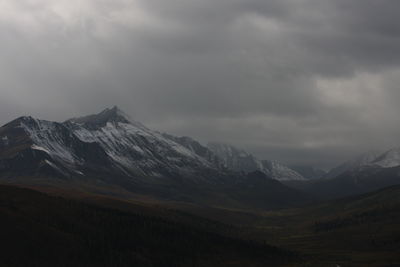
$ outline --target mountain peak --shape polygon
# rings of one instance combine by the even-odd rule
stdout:
[[[103,111],[113,112],[111,113],[120,114],[125,114],[119,107],[115,105],[116,106],[114,106],[111,108],[107,108]]]
[[[96,115],[99,117],[101,117],[110,121],[121,122],[126,122],[126,123],[130,122],[130,119],[128,115],[124,112],[117,106],[115,106],[111,108],[107,108],[98,114]]]
[[[111,122],[130,123],[131,121],[128,115],[122,111],[119,107],[115,106],[111,108],[107,108],[99,113],[82,117],[74,118],[67,120],[70,122],[79,123],[90,124],[99,125],[103,125],[107,123],[107,122]]]
[[[18,127],[22,125],[20,124],[26,124],[31,125],[36,124],[38,120],[30,116],[21,116],[9,122],[2,126],[3,127]]]

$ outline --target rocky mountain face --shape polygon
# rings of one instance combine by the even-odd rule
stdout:
[[[13,179],[17,177],[55,177],[64,181],[73,180],[78,183],[82,181],[90,183],[94,181],[119,186],[127,190],[143,193],[149,192],[159,195],[187,198],[192,198],[197,194],[206,194],[198,198],[211,198],[210,193],[214,197],[229,193],[232,200],[240,195],[255,204],[253,193],[261,199],[263,192],[282,191],[282,198],[275,194],[276,199],[290,198],[294,193],[279,183],[260,183],[258,178],[256,186],[251,174],[255,172],[263,173],[263,179],[283,182],[287,185],[307,187],[307,192],[315,193],[336,191],[342,194],[376,189],[386,185],[398,183],[397,170],[400,166],[400,149],[393,149],[383,153],[368,153],[343,164],[329,172],[324,179],[313,180],[315,174],[318,178],[317,170],[300,168],[290,168],[274,161],[262,160],[245,151],[226,144],[211,143],[206,146],[189,137],[179,137],[151,130],[142,124],[131,119],[118,108],[114,107],[103,111],[98,114],[71,119],[61,123],[41,120],[27,116],[16,119],[0,128],[0,179]],[[248,193],[241,192],[244,188],[248,188]]]
[[[226,159],[219,154],[189,137],[178,137],[151,130],[142,124],[131,119],[115,106],[98,114],[68,120],[62,123],[40,120],[30,117],[21,117],[0,128],[0,179],[14,179],[14,177],[38,177],[57,178],[63,180],[72,180],[78,183],[82,181],[91,183],[95,181],[105,184],[117,185],[127,190],[142,193],[148,193],[176,199],[213,199],[221,198],[221,194],[226,195],[234,202],[256,203],[255,198],[269,200],[258,206],[271,206],[271,199],[262,195],[268,192],[283,192],[279,196],[275,194],[275,202],[286,203],[288,199],[300,199],[301,195],[279,183],[262,183],[256,192],[252,189],[254,180],[249,173],[260,168],[265,172],[261,179],[267,180],[295,177],[283,167],[258,160],[249,155],[247,163],[240,157],[239,167],[235,167],[236,162],[227,164]],[[243,184],[250,188],[246,195],[242,193]]]
[[[133,177],[149,176],[154,177],[182,176],[187,177],[202,177],[210,180],[210,173],[239,172],[249,173],[258,170],[263,172],[269,177],[279,180],[300,180],[304,179],[299,173],[279,163],[266,160],[262,161],[250,154],[232,146],[217,144],[210,144],[206,147],[190,137],[179,137],[150,130],[142,124],[131,119],[115,106],[98,114],[68,120],[62,123],[40,120],[30,117],[22,117],[2,127],[0,133],[0,144],[2,159],[2,171],[11,170],[15,160],[14,156],[26,153],[41,160],[34,165],[39,167],[31,172],[47,169],[64,176],[81,176],[90,175],[94,172],[99,173],[110,173]]]
[[[75,175],[79,176],[84,175],[81,171],[84,166],[89,167],[92,165],[100,166],[104,169],[111,164],[103,150],[98,144],[92,143],[87,143],[81,140],[70,131],[64,124],[40,120],[35,119],[31,117],[22,117],[0,128],[0,171],[3,173],[30,175],[37,173],[66,176]]]
[[[281,181],[293,181],[291,180],[299,181],[303,181],[308,180],[296,171],[290,168],[289,167],[274,161],[267,160],[263,160],[262,163],[263,168],[265,173],[268,174],[275,179]]]
[[[280,181],[295,180],[306,180],[303,176],[294,170],[282,164],[273,161],[267,160],[261,160],[252,155],[245,151],[230,145],[217,143],[209,143],[208,147],[217,157],[221,159],[222,164],[228,169],[239,171],[247,172],[260,171],[264,173],[268,176],[272,178]]]
[[[211,171],[219,171],[214,163],[210,161],[199,152],[200,146],[196,150],[190,147],[182,145],[175,140],[155,131],[149,129],[140,123],[131,120],[121,111],[117,107],[109,110],[104,111],[98,115],[69,120],[64,123],[71,132],[81,140],[87,143],[95,143],[100,145],[114,165],[126,174],[132,176],[150,176],[154,177],[181,176],[200,176]]]
[[[197,171],[217,170],[213,164],[189,149],[170,139],[165,137],[161,134],[150,130],[141,124],[130,120],[117,108],[112,108],[95,115],[72,119],[62,123],[39,120],[29,117],[22,117],[2,127],[0,133],[0,142],[2,165],[2,171],[13,170],[13,165],[20,169],[18,162],[29,156],[31,164],[36,164],[37,170],[31,168],[31,172],[39,171],[43,168],[51,169],[63,176],[83,176],[95,173],[110,173],[132,177],[147,176],[159,177],[177,175],[198,175]]]

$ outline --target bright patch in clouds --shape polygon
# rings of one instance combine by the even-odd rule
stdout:
[[[132,27],[161,27],[163,23],[159,21],[143,8],[141,7],[139,2],[134,0],[129,1],[123,0],[102,0],[100,1],[92,0],[22,0],[14,1],[2,0],[0,3],[0,23],[29,34],[41,34],[48,33],[49,30],[72,31],[89,31],[89,33],[103,37],[109,36],[115,28],[119,26]]]
[[[354,76],[349,78],[321,79],[322,78],[316,80],[316,93],[323,104],[329,107],[348,107],[355,108],[370,105],[374,105],[374,103],[382,103],[383,99],[382,88],[382,79],[381,75],[368,73],[359,73]]]

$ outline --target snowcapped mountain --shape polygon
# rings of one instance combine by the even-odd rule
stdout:
[[[0,170],[6,171],[16,169],[20,170],[18,161],[29,158],[31,166],[30,172],[50,171],[66,177],[79,175],[108,174],[135,178],[140,177],[181,177],[201,179],[211,179],[227,172],[243,172],[248,173],[259,170],[275,180],[304,180],[302,176],[293,170],[281,164],[270,161],[262,161],[247,152],[228,145],[210,144],[206,147],[189,137],[179,137],[150,130],[142,124],[133,120],[118,108],[114,107],[103,111],[98,114],[77,118],[70,119],[62,123],[40,120],[30,117],[21,117],[0,128]]]
[[[271,177],[277,180],[282,181],[301,180],[303,181],[307,179],[303,177],[303,176],[294,170],[286,166],[276,162],[275,161],[263,160],[262,163],[263,169],[265,173],[269,173]]]
[[[42,154],[41,165],[46,165],[63,175],[72,175],[76,174],[83,175],[89,171],[98,171],[101,165],[100,171],[108,173],[116,173],[133,177],[144,176],[162,177],[164,176],[199,175],[198,171],[208,171],[217,170],[215,164],[197,154],[192,150],[157,132],[150,130],[140,123],[133,121],[118,108],[107,109],[96,115],[92,115],[80,118],[74,118],[61,123],[39,120],[29,117],[22,117],[4,126],[0,132],[2,143],[2,153],[5,155],[8,147],[15,149],[16,144],[23,154],[29,151],[34,154]],[[3,166],[11,165],[3,161]],[[18,132],[18,139],[13,133]]]
[[[208,148],[216,155],[221,159],[222,163],[226,168],[237,171],[251,172],[256,171],[260,171],[264,173],[270,177],[274,179],[282,181],[293,180],[306,180],[303,176],[288,167],[276,162],[267,160],[260,160],[251,154],[243,150],[234,147],[230,145],[217,143],[209,143]]]
[[[28,183],[36,179],[54,184],[76,184],[80,187],[83,183],[97,193],[99,188],[108,193],[110,186],[131,192],[176,200],[195,201],[220,204],[224,202],[237,205],[256,205],[260,207],[286,206],[290,203],[300,203],[308,197],[264,175],[255,175],[239,172],[208,148],[188,137],[178,137],[151,130],[142,124],[131,119],[116,106],[94,115],[70,119],[62,123],[36,119],[28,116],[18,118],[0,128],[0,178],[11,182],[17,178]],[[266,164],[240,151],[239,161],[243,163],[243,157],[249,157],[249,164],[256,163],[256,168],[248,166],[248,173],[262,167],[267,174]],[[284,168],[277,165],[268,165],[269,169],[292,174]],[[276,176],[278,172],[270,172]]]
[[[359,170],[365,168],[391,168],[400,166],[400,148],[394,148],[383,153],[376,151],[371,151],[363,154],[349,161],[342,164],[328,172],[326,178],[333,178],[338,176],[348,171],[354,171]]]
[[[207,169],[216,169],[213,164],[197,154],[192,150],[178,143],[170,138],[166,138],[163,134],[151,130],[140,123],[133,121],[115,106],[113,109],[107,109],[99,114],[81,118],[77,118],[66,121],[64,124],[71,132],[81,140],[88,143],[95,143],[99,144],[114,163],[129,174],[159,176],[163,176],[168,174],[193,174],[198,168]]]
[[[65,176],[74,175],[84,175],[80,170],[83,165],[89,166],[94,164],[106,167],[109,163],[104,152],[98,144],[92,143],[85,143],[74,135],[64,124],[42,120],[38,120],[31,117],[21,117],[11,122],[0,128],[0,139],[4,141],[0,143],[0,172],[12,172],[32,174],[36,172],[55,173]]]
[[[369,152],[364,154],[333,169],[327,174],[326,179],[321,179],[313,183],[302,185],[302,188],[295,187],[309,193],[323,197],[341,197],[364,193],[390,186],[400,184],[400,149],[392,149],[384,153],[374,152]]]
[[[326,178],[333,178],[347,171],[358,169],[367,166],[368,166],[382,153],[375,151],[370,151],[365,153],[364,153],[349,161],[345,162],[329,171],[327,175],[326,174]]]

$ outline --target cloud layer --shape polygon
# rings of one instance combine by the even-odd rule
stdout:
[[[275,159],[291,164],[311,164],[328,167],[365,150],[400,145],[400,108],[398,104],[400,97],[400,20],[398,16],[400,5],[398,0],[207,0],[95,0],[6,0],[0,2],[0,95],[0,122],[4,123],[19,115],[28,114],[47,119],[61,120],[78,115],[96,112],[105,107],[117,104],[133,117],[154,128],[180,135],[189,135],[204,141],[225,141],[248,149],[263,158]]]

